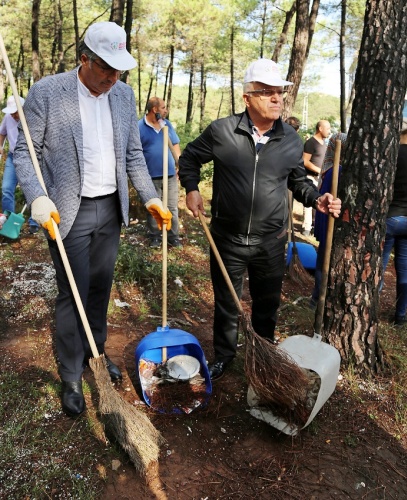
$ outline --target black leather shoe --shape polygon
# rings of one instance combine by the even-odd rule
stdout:
[[[114,364],[106,354],[104,354],[105,359],[107,364],[107,369],[109,373],[112,382],[116,382],[117,381],[122,380],[122,374],[118,367]],[[86,357],[84,361],[84,366],[89,366],[89,357]]]
[[[209,374],[212,381],[220,379],[223,376],[227,366],[230,362],[222,361],[216,361],[213,363],[208,365]]]
[[[110,375],[111,381],[113,382],[117,381],[122,380],[122,374],[118,367],[111,361],[109,357],[105,354],[106,364],[107,362],[107,368]]]
[[[82,381],[68,382],[62,381],[62,393],[61,397],[62,403],[62,409],[68,416],[73,417],[77,417],[84,412],[85,408],[85,404],[82,387]]]

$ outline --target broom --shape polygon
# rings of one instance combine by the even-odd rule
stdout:
[[[94,374],[96,385],[99,391],[99,410],[105,421],[106,426],[115,436],[118,442],[127,453],[137,469],[145,474],[149,465],[158,460],[159,452],[159,445],[163,443],[163,437],[150,421],[147,416],[122,399],[112,385],[104,356],[99,355],[82,303],[59,231],[57,224],[53,221],[57,244],[68,278],[79,314],[94,358],[90,360],[89,364]],[[42,188],[46,193],[46,188],[35,152],[13,75],[2,36],[0,35],[0,48],[17,106],[21,122],[35,171]]]
[[[278,348],[266,339],[258,335],[253,329],[250,318],[244,311],[209,229],[203,214],[199,210],[199,217],[211,247],[239,313],[246,341],[245,358],[245,374],[249,384],[258,398],[260,405],[270,407],[275,415],[288,419],[293,422],[305,423],[309,413],[305,406],[306,391],[309,381],[308,377],[301,367],[283,350]]]
[[[288,192],[289,208],[289,232],[288,237],[290,242],[291,239],[292,249],[291,247],[292,252],[290,261],[288,265],[287,272],[289,278],[296,283],[300,285],[311,285],[313,282],[313,278],[309,272],[305,269],[301,261],[299,256],[294,234],[294,230],[292,210],[293,207],[292,202],[292,195],[291,191]]]

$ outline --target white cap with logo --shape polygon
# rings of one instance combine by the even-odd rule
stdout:
[[[263,83],[267,85],[274,86],[280,86],[293,85],[293,83],[282,79],[279,69],[276,63],[269,59],[258,59],[250,64],[245,74],[244,79],[244,83],[257,82]]]
[[[16,102],[14,97],[12,94],[7,100],[6,107],[2,109],[2,112],[8,114],[12,114],[17,112],[18,110]],[[21,97],[19,97],[20,102],[21,106],[23,106],[25,101],[25,99]]]
[[[117,70],[122,71],[130,70],[136,66],[136,61],[126,49],[126,31],[114,22],[100,22],[92,25],[87,30],[84,41],[88,48],[91,50],[111,67]]]

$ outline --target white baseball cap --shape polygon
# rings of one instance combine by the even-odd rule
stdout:
[[[16,104],[14,96],[12,94],[7,100],[6,107],[2,109],[2,112],[8,114],[12,114],[18,111],[17,104]],[[25,99],[21,97],[19,97],[20,102],[21,106],[23,106],[25,101]]]
[[[122,71],[129,70],[136,66],[136,61],[126,49],[126,34],[125,30],[114,22],[100,22],[92,25],[87,30],[84,41],[88,48],[114,69]]]
[[[267,85],[274,86],[280,86],[293,85],[293,83],[282,79],[280,72],[276,63],[269,59],[264,59],[263,58],[252,62],[246,71],[244,78],[244,83],[257,82],[263,83]]]

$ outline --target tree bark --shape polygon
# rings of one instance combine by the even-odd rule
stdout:
[[[258,57],[263,58],[264,56],[264,43],[267,24],[267,0],[263,0],[263,7],[261,19],[261,25],[260,46],[260,56]]]
[[[188,90],[187,109],[186,120],[186,124],[192,123],[193,109],[193,100],[194,96],[193,91],[194,73],[195,69],[194,71],[193,54],[191,57],[190,72],[189,85]]]
[[[235,106],[234,85],[234,26],[231,27],[230,42],[230,78],[231,108],[231,114],[235,114]]]
[[[305,67],[311,43],[320,2],[320,0],[314,0],[312,6],[310,15],[309,12],[310,0],[296,0],[296,9],[297,15],[295,33],[287,77],[287,80],[294,83],[287,88],[287,92],[284,103],[283,120],[291,115],[298,93]]]
[[[33,0],[32,9],[32,52],[33,74],[33,78],[34,82],[38,81],[41,77],[40,63],[39,44],[39,20],[40,12],[41,0]]]
[[[78,19],[77,4],[77,0],[73,0],[72,6],[73,10],[74,25],[75,39],[75,59],[77,63],[78,65],[79,63],[79,46],[80,42],[79,27]]]
[[[289,11],[286,12],[285,22],[284,23],[283,28],[278,41],[273,51],[272,60],[277,63],[281,53],[282,48],[287,39],[288,31],[290,27],[293,18],[296,11],[296,2],[294,1]]]
[[[206,75],[204,63],[201,63],[201,77],[200,98],[200,115],[199,132],[201,133],[204,129],[205,107],[207,90],[206,83]]]
[[[406,60],[407,52],[407,0],[367,0],[365,21],[355,80],[355,95],[350,126],[346,144],[339,190],[343,208],[340,220],[336,222],[324,320],[324,337],[339,350],[345,365],[353,364],[357,374],[377,374],[385,365],[383,353],[378,340],[379,304],[379,287],[382,271],[382,246],[384,241],[386,217],[392,194],[404,98],[407,84]]]
[[[345,133],[347,129],[346,116],[346,91],[345,78],[346,74],[345,65],[345,55],[346,39],[345,35],[346,31],[346,16],[347,2],[346,0],[342,0],[341,7],[341,19],[340,42],[340,111],[341,131]]]
[[[110,17],[109,21],[114,22],[120,26],[123,26],[124,16],[125,0],[112,0],[112,4]]]

